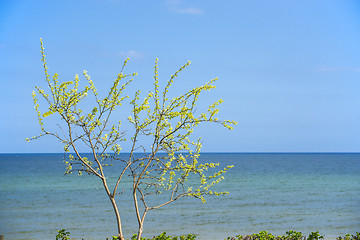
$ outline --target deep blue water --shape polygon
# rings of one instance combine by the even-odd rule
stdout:
[[[224,165],[232,164],[236,166],[225,175],[225,179],[219,187],[230,192],[228,196],[217,198],[208,198],[205,205],[195,199],[181,199],[173,205],[149,212],[143,235],[150,237],[166,230],[169,234],[182,234],[193,233],[198,235],[198,239],[223,239],[228,236],[258,232],[264,229],[278,235],[292,229],[308,234],[312,231],[319,231],[328,239],[334,239],[341,234],[360,232],[360,154],[337,154],[333,153],[309,154],[282,153],[278,154],[203,153],[200,160],[218,162]],[[63,154],[0,154],[0,233],[7,239],[54,239],[58,229],[66,228],[71,233],[72,239],[104,239],[115,234],[116,224],[110,204],[99,180],[92,176],[64,176]],[[133,207],[125,194],[129,192],[125,186],[125,192],[119,199],[125,234],[129,237],[136,232],[136,223]],[[116,169],[110,169],[108,174],[115,177]]]

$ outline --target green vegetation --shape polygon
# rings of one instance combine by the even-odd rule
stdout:
[[[255,233],[251,235],[238,235],[235,237],[228,237],[224,240],[319,240],[324,239],[324,235],[320,235],[318,231],[310,233],[308,237],[304,236],[301,232],[299,232],[292,230],[288,230],[285,235],[280,236],[276,236],[266,231],[260,231],[259,233]],[[191,234],[186,235],[171,237],[173,236],[167,236],[165,231],[163,233],[157,236],[150,238],[141,237],[140,240],[195,240],[197,235]],[[347,234],[343,237],[339,236],[336,240],[360,240],[360,232],[356,232],[356,235]],[[56,240],[65,240],[69,238],[70,233],[65,231],[64,229],[58,231],[59,234],[56,236]],[[139,239],[135,233],[130,240],[134,240]],[[120,238],[117,236],[113,236],[111,240],[117,240]],[[109,238],[105,239],[109,240]]]
[[[355,235],[347,234],[343,237],[340,236],[336,239],[339,240],[360,240],[360,232],[356,232],[356,233]]]
[[[274,236],[273,234],[269,233],[266,231],[260,231],[259,233],[255,233],[251,235],[247,235],[241,236],[243,235],[238,235],[235,237],[229,237],[225,239],[230,240],[307,240],[305,239],[312,240],[319,240],[324,238],[324,236],[320,235],[319,232],[311,232],[307,238],[300,232],[290,230],[286,232],[286,235],[280,236]]]
[[[302,236],[304,235],[300,232],[298,232],[291,230],[286,232],[286,235],[280,236],[274,236],[273,234],[269,233],[266,231],[262,231],[258,233],[255,233],[251,235],[247,235],[243,236],[242,235],[238,235],[235,237],[228,237],[227,240],[306,240],[306,236]],[[324,236],[320,235],[319,232],[311,232],[309,235],[308,240],[319,240],[324,238]]]
[[[140,240],[195,240],[196,238],[196,236],[192,234],[184,235],[180,236],[176,236],[172,237],[173,236],[167,236],[165,231],[163,233],[157,236],[150,238],[141,237]],[[134,234],[130,240],[134,240],[138,239],[137,234]],[[120,239],[116,236],[113,236],[112,239],[113,240],[117,240]]]
[[[225,239],[228,240],[319,240],[324,239],[324,235],[320,235],[318,231],[314,232],[311,232],[308,237],[304,236],[301,232],[290,230],[288,231],[287,231],[285,235],[281,236],[274,236],[273,234],[269,233],[266,231],[262,231],[258,233],[255,233],[251,235],[238,235],[235,237],[229,237]],[[345,237],[340,237],[342,236],[337,237],[337,240],[360,240],[360,232],[356,232],[356,235],[346,234]]]
[[[66,240],[70,239],[70,232],[69,232],[64,229],[60,229],[62,230],[59,230],[57,235],[56,236],[56,240]]]
[[[218,167],[219,163],[203,163],[199,161],[201,146],[201,138],[191,139],[194,129],[203,123],[217,123],[230,130],[237,122],[228,120],[220,120],[216,117],[219,112],[218,105],[224,101],[220,99],[202,110],[197,104],[200,94],[215,88],[213,84],[217,78],[211,80],[203,86],[195,87],[184,93],[173,97],[168,95],[174,81],[182,71],[190,65],[190,60],[178,70],[161,86],[158,76],[158,60],[155,61],[154,82],[154,89],[147,94],[140,100],[141,90],[136,91],[133,98],[129,103],[132,110],[127,113],[122,111],[122,116],[126,116],[133,129],[122,129],[120,119],[115,119],[114,112],[118,111],[128,97],[124,92],[137,73],[124,74],[123,71],[129,59],[125,61],[120,72],[110,87],[109,92],[101,97],[87,71],[82,72],[87,81],[83,89],[78,75],[71,81],[59,82],[59,76],[56,72],[51,78],[48,69],[43,44],[41,39],[41,52],[45,75],[46,89],[39,87],[32,94],[41,130],[41,134],[26,140],[31,140],[46,136],[52,136],[61,142],[69,158],[64,160],[66,167],[65,174],[79,173],[86,173],[99,178],[110,201],[116,218],[117,225],[118,239],[125,240],[122,229],[121,212],[117,204],[118,189],[127,189],[121,194],[128,194],[132,197],[138,224],[137,240],[141,239],[145,217],[149,211],[163,207],[183,197],[192,197],[197,198],[204,202],[207,195],[219,196],[229,193],[225,191],[213,191],[213,186],[217,184],[224,178],[223,174],[234,166],[228,166],[209,174],[208,170]],[[116,163],[118,175],[116,182],[111,184],[108,180],[107,167],[115,166],[114,161],[123,163],[119,167]],[[126,141],[130,143],[130,152],[127,158],[120,156],[121,144]],[[124,185],[123,180],[124,175],[129,175],[131,179],[130,185]],[[55,121],[58,127],[51,127],[51,124],[45,124],[45,119],[54,118],[50,123]],[[91,153],[90,159],[79,152],[84,150]],[[40,111],[40,104],[45,105],[44,112]],[[135,151],[141,151],[143,156],[135,155]]]

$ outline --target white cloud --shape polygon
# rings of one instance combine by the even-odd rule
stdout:
[[[176,12],[181,13],[193,14],[197,14],[198,15],[203,14],[203,12],[201,9],[197,8],[194,8],[190,7],[188,8],[183,8],[175,9]]]
[[[170,0],[166,1],[166,4],[170,5],[174,5],[183,3],[183,1],[181,0]]]
[[[130,50],[126,51],[121,51],[118,53],[119,55],[124,57],[128,57],[132,59],[137,59],[144,58],[145,56],[145,55],[135,50]]]
[[[185,6],[183,5],[185,5],[184,1],[180,0],[169,0],[165,2],[168,7],[168,10],[172,12],[187,14],[199,15],[204,13],[204,11],[202,9],[193,7]]]
[[[135,59],[142,59],[146,57],[146,55],[138,51],[134,50],[130,50],[124,51],[125,50],[119,51],[114,50],[116,51],[103,50],[103,51],[98,52],[102,55],[108,57],[114,57],[129,58],[134,60]]]

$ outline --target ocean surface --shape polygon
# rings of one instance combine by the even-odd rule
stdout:
[[[258,154],[232,153],[202,153],[201,161],[219,162],[223,165],[233,164],[235,167],[228,172],[219,187],[231,193],[225,197],[209,197],[204,205],[198,199],[184,198],[164,208],[150,211],[147,216],[144,228],[144,236],[151,237],[165,231],[169,234],[197,234],[199,240],[222,239],[228,236],[249,234],[264,230],[277,234],[282,234],[291,229],[307,234],[313,231],[318,231],[328,239],[334,239],[338,236],[350,233],[360,232],[360,153],[327,153],[307,154],[285,153]],[[116,234],[116,223],[110,203],[103,189],[99,179],[93,176],[64,176],[63,154],[0,154],[0,233],[7,239],[36,239],[40,240],[55,239],[58,230],[64,228],[71,232],[71,239],[104,239]],[[126,194],[130,192],[126,187],[119,199],[124,232],[127,238],[136,233],[137,227],[133,206]],[[110,179],[116,175],[116,169],[109,170]]]

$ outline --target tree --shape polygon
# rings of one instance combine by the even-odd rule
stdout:
[[[135,212],[138,222],[138,230],[137,239],[141,239],[145,217],[150,210],[158,209],[183,197],[191,197],[198,198],[205,202],[205,195],[225,195],[226,191],[217,192],[210,189],[221,181],[225,172],[234,166],[228,166],[220,170],[207,174],[209,169],[217,167],[220,163],[201,163],[199,159],[201,147],[201,138],[194,141],[190,139],[194,129],[200,124],[212,122],[219,124],[231,130],[237,122],[215,118],[220,110],[216,107],[224,101],[220,99],[209,106],[205,112],[196,115],[196,104],[201,93],[216,88],[213,84],[218,78],[213,79],[204,85],[192,89],[185,93],[169,100],[168,93],[173,82],[180,72],[190,65],[190,60],[171,76],[165,85],[164,90],[160,91],[158,75],[158,58],[155,62],[154,91],[149,92],[144,99],[140,100],[140,91],[136,92],[134,97],[130,102],[132,110],[128,119],[133,127],[133,132],[130,140],[131,148],[128,157],[124,159],[120,154],[121,150],[120,142],[127,141],[125,138],[126,132],[121,130],[121,121],[113,123],[113,114],[128,97],[123,92],[137,74],[124,74],[123,71],[129,59],[124,62],[123,67],[104,98],[100,98],[90,77],[85,70],[83,74],[87,80],[87,85],[79,91],[79,78],[77,74],[73,81],[65,81],[60,83],[56,72],[51,78],[49,74],[42,41],[40,38],[42,59],[47,87],[47,92],[38,86],[32,94],[36,111],[41,130],[41,134],[26,140],[33,140],[43,136],[49,135],[54,137],[64,144],[64,151],[69,153],[68,158],[64,159],[66,166],[66,175],[76,172],[80,175],[84,172],[99,178],[112,205],[116,218],[117,224],[118,238],[123,240],[122,224],[116,198],[120,186],[125,174],[129,174],[132,180],[130,190],[135,208]],[[122,163],[117,180],[113,186],[109,186],[105,169],[111,166],[108,161],[118,161]],[[45,126],[44,119],[56,115],[60,117],[57,131],[48,131]],[[168,194],[168,200],[153,205],[149,205],[148,199],[164,194]],[[41,113],[37,95],[40,95],[47,105],[45,113]],[[91,153],[92,157],[88,158],[81,154],[79,149],[85,146]],[[142,155],[133,154],[141,149]]]

